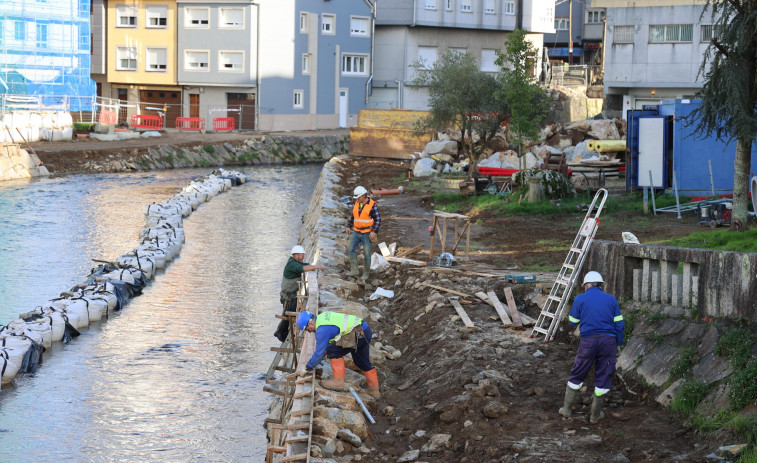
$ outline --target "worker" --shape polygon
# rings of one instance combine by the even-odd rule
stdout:
[[[567,383],[563,407],[558,412],[567,419],[572,413],[571,407],[577,393],[590,370],[594,365],[594,394],[591,406],[590,424],[595,424],[604,417],[602,410],[604,395],[611,389],[611,380],[616,368],[616,354],[623,341],[625,323],[618,303],[615,297],[603,291],[603,278],[597,271],[590,271],[585,276],[583,281],[584,293],[576,297],[569,313],[569,324],[580,328],[580,341],[570,378]]]
[[[319,364],[325,353],[329,359],[333,372],[333,379],[321,381],[321,386],[328,389],[340,391],[344,390],[345,368],[344,357],[349,353],[357,367],[364,372],[368,388],[368,394],[376,399],[380,397],[377,373],[370,360],[370,349],[369,345],[372,338],[372,330],[366,322],[356,316],[335,312],[323,312],[316,317],[312,312],[304,311],[297,316],[297,325],[300,330],[315,333],[316,342],[315,351],[307,363],[304,371],[300,371],[301,376],[311,371]]]
[[[304,272],[323,269],[322,265],[315,265],[304,262],[305,250],[301,245],[297,245],[292,248],[290,256],[285,266],[281,283],[280,300],[283,306],[282,315],[286,316],[286,312],[295,312],[297,309],[297,295],[299,291],[299,282],[303,273]],[[288,319],[283,319],[279,324],[273,335],[283,343],[289,334],[289,323]]]
[[[381,219],[378,206],[373,200],[368,197],[368,192],[363,186],[357,186],[352,193],[355,200],[351,216],[348,222],[347,234],[351,234],[349,244],[350,272],[346,275],[351,276],[358,276],[358,261],[356,252],[358,245],[362,243],[363,249],[364,264],[363,273],[361,279],[367,282],[369,277],[372,248],[372,243],[378,240],[377,235],[380,227]]]

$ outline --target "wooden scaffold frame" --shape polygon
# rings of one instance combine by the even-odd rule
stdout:
[[[452,255],[456,255],[459,244],[463,237],[465,237],[465,252],[466,260],[470,260],[470,217],[460,214],[443,212],[445,211],[433,210],[433,222],[431,232],[431,241],[429,255],[430,260],[434,258],[434,251],[436,239],[438,235],[441,245],[440,253],[450,252]],[[448,220],[454,220],[454,244],[448,252],[447,246]]]

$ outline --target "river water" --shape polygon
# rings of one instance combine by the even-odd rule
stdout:
[[[54,343],[36,374],[21,376],[0,391],[0,462],[112,462],[116,461],[163,462],[201,461],[206,462],[264,461],[266,442],[263,424],[272,397],[263,391],[263,376],[274,356],[268,349],[277,340],[272,336],[280,309],[278,294],[281,273],[291,247],[296,244],[302,216],[317,182],[321,165],[248,168],[250,182],[219,195],[199,207],[184,223],[186,240],[179,256],[115,317],[92,325],[69,344]],[[0,184],[0,322],[6,323],[83,280],[96,259],[112,260],[137,246],[147,204],[166,200],[195,177],[210,172],[202,169],[111,175],[77,175],[20,183]]]

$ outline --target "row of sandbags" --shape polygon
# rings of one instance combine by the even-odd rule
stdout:
[[[140,246],[118,257],[115,262],[103,262],[91,271],[80,284],[28,312],[20,314],[19,318],[0,328],[0,371],[2,378],[1,384],[10,383],[18,374],[34,372],[42,359],[41,354],[55,342],[68,342],[79,334],[79,329],[109,317],[115,312],[121,310],[130,299],[140,294],[143,288],[159,269],[164,268],[179,252],[184,240],[183,219],[188,216],[201,204],[214,196],[246,181],[246,176],[240,172],[220,169],[207,176],[194,180],[179,193],[165,202],[147,206],[146,225],[140,232]]]

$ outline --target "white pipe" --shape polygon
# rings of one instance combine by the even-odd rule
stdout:
[[[349,387],[349,390],[358,403],[361,407],[363,411],[371,423],[371,424],[375,424],[375,420],[367,409],[363,402],[352,387]]]

